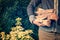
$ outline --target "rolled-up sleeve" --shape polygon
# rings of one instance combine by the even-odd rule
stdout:
[[[32,22],[35,18],[34,11],[38,4],[39,5],[41,2],[41,0],[31,0],[31,1],[28,6],[27,9],[27,13],[29,17],[30,22],[32,23]]]

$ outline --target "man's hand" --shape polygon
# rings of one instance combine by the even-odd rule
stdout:
[[[39,17],[41,16],[36,16],[35,22],[39,22],[40,25],[45,26],[50,26],[51,22],[51,20],[49,19],[47,19],[46,15],[42,15],[44,16]]]
[[[58,16],[54,13],[51,13],[48,17],[48,19],[57,21],[58,20]]]
[[[49,27],[51,24],[51,20],[43,20],[43,23],[44,25]]]
[[[34,24],[38,26],[46,26],[43,24],[41,24],[43,23],[37,20],[34,20],[33,23]]]

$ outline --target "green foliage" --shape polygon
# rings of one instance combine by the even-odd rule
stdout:
[[[1,26],[0,29],[1,30],[2,30]]]
[[[28,29],[30,29],[34,31],[33,33],[34,33],[32,36],[37,40],[38,38],[37,32],[38,34],[37,29],[38,31],[38,27],[37,27],[29,22],[29,21],[26,9],[28,5],[31,0],[0,0],[0,29],[1,27],[0,31],[5,31],[3,32],[9,33],[10,32],[10,28],[12,28],[12,26],[15,26],[15,21],[16,23],[15,19],[18,17],[21,17],[22,19],[22,21],[21,21],[23,25],[22,24],[23,28]],[[35,37],[36,37],[37,38],[35,38]]]
[[[0,39],[5,40],[35,40],[29,35],[33,33],[32,30],[28,30],[30,29],[26,30],[21,26],[21,18],[17,17],[19,18],[16,18],[16,26],[11,28],[11,30],[9,34],[5,34],[5,32],[1,32],[0,35],[2,35],[0,38]]]

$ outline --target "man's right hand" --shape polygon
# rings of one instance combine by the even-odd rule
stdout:
[[[44,26],[44,24],[43,24],[38,21],[34,20],[33,23],[34,24],[40,27],[40,26]]]
[[[40,27],[44,26],[48,26],[49,28],[51,21],[49,20],[40,20],[40,21],[36,19],[33,21],[33,25],[34,24]]]

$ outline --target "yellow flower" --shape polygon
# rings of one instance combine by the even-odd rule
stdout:
[[[23,28],[20,26],[16,26],[17,29]]]
[[[32,38],[28,35],[26,36],[24,37],[26,38]]]
[[[21,38],[23,36],[19,35],[18,34],[18,38]]]
[[[11,39],[9,40],[17,40],[16,37],[11,37]]]
[[[1,32],[2,38],[6,37],[5,36],[5,32]]]
[[[24,32],[29,33],[33,33],[32,30],[27,30]]]
[[[10,37],[10,35],[8,33],[6,36],[6,39],[9,39]]]
[[[12,31],[16,31],[16,28],[14,27],[11,28]]]
[[[2,32],[0,33],[4,35],[5,33],[6,32]]]
[[[15,32],[11,31],[10,34],[11,37],[15,36],[13,37],[17,36]]]
[[[16,34],[20,35],[21,37],[27,34],[24,32],[20,32]]]
[[[22,20],[22,18],[18,18],[20,17],[16,18],[16,22],[18,20]]]
[[[5,32],[1,32],[2,37],[1,35],[2,40],[6,39],[5,38]]]
[[[26,35],[25,38],[27,38],[33,40],[34,40],[30,35]]]
[[[21,26],[16,26],[16,28],[20,31],[25,29]]]
[[[27,30],[25,30],[25,33],[28,34],[30,32]]]
[[[14,31],[14,33],[16,34],[20,31],[18,30]]]

